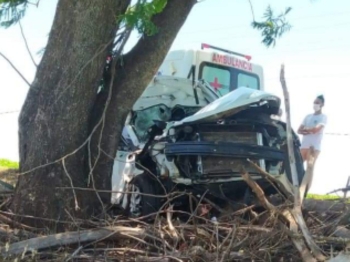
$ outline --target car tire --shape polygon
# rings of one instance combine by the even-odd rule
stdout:
[[[132,184],[131,188],[133,193],[130,194],[129,209],[129,215],[133,217],[141,217],[150,215],[150,214],[158,212],[161,206],[161,199],[158,197],[154,197],[155,194],[156,196],[158,191],[157,188],[157,182],[150,178],[149,174],[142,174],[137,176],[132,180],[131,184]]]

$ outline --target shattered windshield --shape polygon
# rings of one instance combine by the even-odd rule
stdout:
[[[140,141],[144,142],[148,137],[148,132],[147,132],[150,127],[154,125],[154,120],[165,121],[169,121],[171,117],[171,110],[167,107],[164,105],[156,105],[158,106],[151,107],[144,110],[135,112],[133,124],[134,124],[134,128],[137,135]]]

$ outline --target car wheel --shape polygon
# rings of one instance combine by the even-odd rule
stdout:
[[[135,217],[147,216],[158,211],[161,206],[160,198],[154,197],[157,193],[157,183],[150,178],[148,174],[143,174],[135,177],[131,183],[131,189],[132,193],[130,194],[129,201],[129,212],[130,216]]]

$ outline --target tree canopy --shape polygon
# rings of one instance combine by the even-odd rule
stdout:
[[[145,0],[138,0],[136,4],[129,6],[123,15],[116,17],[116,23],[133,30],[137,30],[142,35],[152,35],[157,33],[157,28],[152,21],[153,16],[162,12],[168,1],[169,0],[153,0],[149,1]],[[257,21],[254,14],[253,6],[250,0],[248,0],[251,7],[253,20],[251,24],[253,28],[261,32],[262,42],[265,46],[270,47],[275,45],[278,38],[283,37],[281,36],[292,28],[286,18],[287,14],[293,9],[291,7],[287,7],[284,12],[276,15],[270,5],[267,8],[260,21]],[[0,0],[0,26],[7,28],[18,23],[25,15],[27,9],[30,5],[39,6],[40,0],[36,3],[26,0]]]

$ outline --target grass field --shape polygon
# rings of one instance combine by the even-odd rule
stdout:
[[[340,197],[336,195],[324,195],[312,194],[308,194],[306,198],[310,199],[321,200],[338,200],[342,197]]]
[[[6,159],[0,159],[0,167],[6,168],[17,169],[18,169],[19,165],[19,163],[17,162]]]
[[[0,180],[4,182],[8,183],[13,186],[15,186],[18,178],[18,170],[19,166],[18,162],[13,161],[6,159],[0,159]]]

